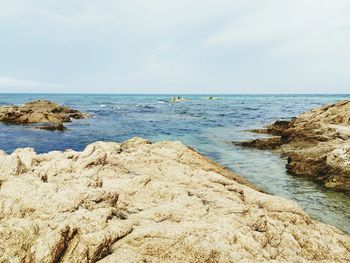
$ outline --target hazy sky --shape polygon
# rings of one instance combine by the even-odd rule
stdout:
[[[350,0],[344,0],[67,0],[0,0],[0,92],[103,92],[186,93],[350,93]]]

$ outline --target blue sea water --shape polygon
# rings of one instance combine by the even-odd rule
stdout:
[[[350,233],[350,196],[345,194],[325,189],[314,182],[301,178],[294,177],[285,173],[285,160],[278,155],[270,152],[243,148],[233,145],[230,141],[240,141],[262,136],[245,131],[254,128],[259,128],[278,119],[288,119],[310,109],[328,103],[343,99],[350,99],[349,95],[217,95],[221,100],[209,100],[207,95],[182,95],[192,100],[174,104],[168,102],[172,95],[125,95],[105,94],[101,95],[73,94],[0,94],[0,105],[19,104],[38,99],[48,99],[83,111],[92,114],[93,118],[75,121],[66,125],[68,130],[64,132],[53,132],[34,129],[28,126],[6,125],[0,123],[0,149],[10,153],[16,148],[32,147],[39,153],[70,148],[76,150],[81,150],[88,144],[97,140],[114,141],[120,142],[136,136],[154,140],[179,140],[195,149],[219,163],[238,173],[267,192],[294,200],[314,218],[337,227]]]

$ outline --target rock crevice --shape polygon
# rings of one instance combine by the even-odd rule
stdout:
[[[153,143],[136,137],[122,144],[111,142],[98,142],[88,145],[82,153],[69,150],[38,155],[31,149],[18,149],[10,155],[0,151],[0,262],[303,262],[307,261],[322,262],[345,262],[350,260],[350,237],[335,228],[313,220],[295,203],[282,198],[269,195],[252,188],[243,179],[204,157],[197,152],[178,142],[163,142]]]

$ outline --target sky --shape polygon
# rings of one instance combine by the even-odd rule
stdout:
[[[122,0],[0,0],[0,92],[30,92],[143,93],[330,93],[350,93],[350,0],[344,0]]]

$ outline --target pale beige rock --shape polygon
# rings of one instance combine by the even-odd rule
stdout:
[[[62,105],[49,101],[43,100],[38,100],[36,101],[32,101],[20,106],[15,105],[5,106],[0,106],[0,121],[5,123],[20,124],[24,124],[41,123],[46,125],[36,127],[40,129],[51,130],[59,130],[63,131],[65,129],[63,125],[64,122],[69,122],[73,119],[79,119],[88,118],[89,115]]]
[[[325,186],[337,190],[346,191],[350,191],[350,101],[341,101],[337,103],[324,106],[307,112],[290,121],[277,121],[273,124],[267,126],[265,130],[262,129],[254,130],[254,132],[272,134],[277,136],[270,138],[258,139],[251,141],[240,143],[240,145],[262,149],[264,150],[269,149],[276,150],[284,155],[288,155],[288,161],[287,168],[290,173],[299,176],[306,176],[320,182]]]
[[[135,138],[121,144],[110,142],[98,142],[88,145],[83,152],[68,151],[37,154],[31,149],[19,149],[10,155],[0,152],[0,262],[228,262],[348,262],[350,258],[350,237],[335,228],[313,220],[294,202],[260,192],[244,184],[244,180],[178,142],[160,142],[152,144],[146,140]]]

